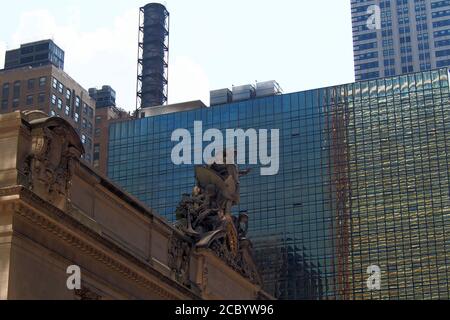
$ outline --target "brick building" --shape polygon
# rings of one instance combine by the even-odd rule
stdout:
[[[39,110],[44,112],[50,116],[58,116],[65,119],[73,126],[83,142],[86,151],[85,160],[92,165],[93,157],[93,142],[95,111],[95,100],[91,98],[88,92],[62,69],[61,65],[57,66],[49,59],[47,62],[43,61],[38,65],[31,63],[27,66],[21,65],[0,70],[0,114],[12,112],[19,110]]]

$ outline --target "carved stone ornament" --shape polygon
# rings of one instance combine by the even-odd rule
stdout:
[[[190,286],[189,275],[189,270],[191,254],[191,245],[185,240],[178,237],[175,234],[170,237],[168,260],[168,265],[171,270],[172,276],[180,283],[186,286]]]
[[[32,111],[23,113],[31,128],[31,145],[28,156],[26,157],[22,171],[25,177],[24,182],[25,186],[41,197],[60,209],[66,209],[70,191],[71,181],[75,167],[79,162],[81,155],[84,154],[84,148],[77,133],[69,123],[63,119],[57,117],[49,118],[44,113],[37,111]]]

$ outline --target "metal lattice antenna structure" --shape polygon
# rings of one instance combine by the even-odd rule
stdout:
[[[138,57],[137,72],[137,83],[136,110],[148,107],[153,107],[167,104],[168,100],[168,72],[169,50],[169,30],[170,20],[169,13],[164,5],[157,3],[150,3],[145,6],[140,8],[139,15]]]

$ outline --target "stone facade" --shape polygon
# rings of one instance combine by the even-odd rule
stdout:
[[[196,249],[191,239],[169,224],[156,213],[120,189],[111,182],[80,161],[84,149],[77,134],[66,120],[59,118],[48,118],[43,112],[31,111],[0,115],[0,219],[0,299],[83,299],[87,300],[132,299],[186,300],[207,299],[272,299],[260,287],[232,269],[209,249]],[[67,268],[73,264],[81,268],[81,289],[69,290],[66,284],[68,279]]]

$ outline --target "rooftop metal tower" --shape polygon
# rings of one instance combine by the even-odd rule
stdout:
[[[167,104],[168,98],[168,71],[169,49],[169,13],[164,5],[157,3],[150,3],[145,6],[140,8],[139,23],[138,58],[137,94],[136,105],[136,109],[159,106]]]

